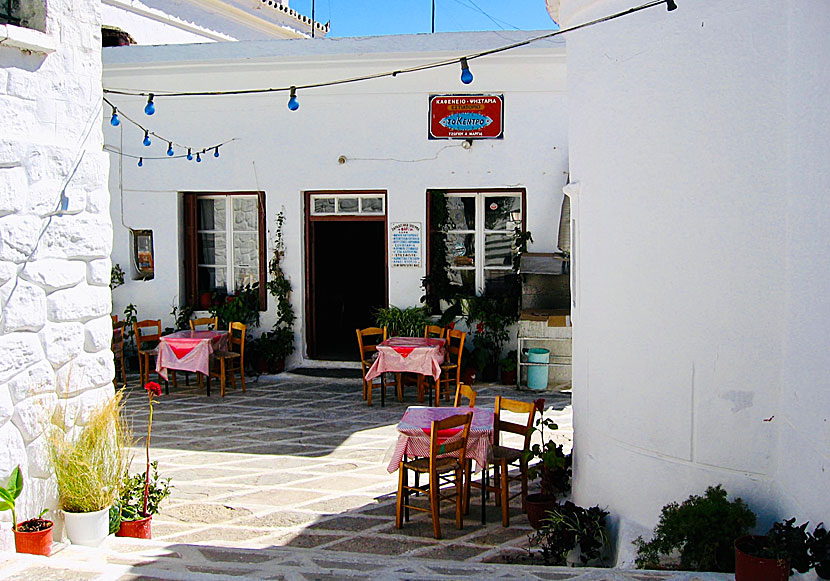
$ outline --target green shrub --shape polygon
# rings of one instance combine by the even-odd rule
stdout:
[[[529,538],[530,545],[540,547],[545,565],[566,566],[568,554],[578,546],[581,551],[577,565],[586,566],[592,561],[601,559],[602,549],[607,542],[606,519],[609,513],[596,506],[587,509],[567,501],[549,510],[541,528]]]
[[[703,496],[692,495],[680,504],[674,502],[664,506],[652,539],[646,543],[640,536],[633,542],[637,548],[636,567],[645,569],[666,568],[664,561],[677,550],[680,557],[679,568],[683,570],[729,572],[734,572],[734,540],[747,533],[755,525],[756,516],[740,498],[730,502],[727,498],[727,492],[719,485],[707,488]]]
[[[378,309],[375,314],[375,322],[378,327],[387,327],[388,335],[393,336],[422,337],[424,333],[425,327],[429,322],[426,312],[425,307],[409,307],[402,309],[393,305],[393,306]]]

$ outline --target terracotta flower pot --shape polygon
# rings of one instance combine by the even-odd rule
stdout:
[[[129,521],[122,521],[118,530],[114,535],[118,537],[127,537],[147,539],[151,539],[151,523],[152,515],[140,519]]]
[[[471,386],[475,384],[477,373],[477,369],[469,367],[463,371],[461,378],[461,382]]]
[[[53,538],[53,521],[41,521],[48,523],[48,527],[41,530],[30,532],[26,532],[14,530],[16,552],[20,553],[24,553],[47,556],[51,555],[51,549]],[[32,521],[27,521],[18,524],[18,529],[22,526]],[[31,519],[35,521],[41,519]]]
[[[763,547],[765,536],[748,535],[739,538],[734,542],[735,552],[735,581],[787,581],[789,577],[789,564],[787,559],[779,559],[758,557],[750,554]]]
[[[547,511],[551,510],[556,504],[556,498],[551,496],[543,495],[539,493],[534,493],[527,496],[526,501],[528,521],[534,529],[541,529],[543,522],[547,515]]]

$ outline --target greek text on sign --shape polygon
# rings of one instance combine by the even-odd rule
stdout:
[[[391,264],[394,267],[421,267],[421,223],[391,223],[391,230],[392,233]]]
[[[429,128],[429,139],[501,139],[503,135],[503,95],[431,95],[429,109],[430,113]]]

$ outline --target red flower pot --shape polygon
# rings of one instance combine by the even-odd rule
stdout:
[[[20,553],[26,553],[46,556],[50,556],[53,537],[53,521],[40,521],[48,523],[48,527],[42,530],[30,532],[26,532],[14,530],[16,552]],[[33,521],[26,521],[18,524],[19,528]],[[41,519],[31,519],[35,521]]]
[[[461,382],[471,386],[475,384],[477,373],[477,369],[469,367],[463,371],[461,378]]]
[[[526,503],[528,520],[532,527],[537,530],[541,528],[549,510],[553,509],[556,504],[556,498],[538,493],[527,494]]]
[[[122,521],[118,530],[115,535],[118,537],[126,537],[147,539],[151,539],[151,523],[152,515],[143,518],[131,521]]]
[[[734,540],[735,552],[735,581],[787,581],[789,577],[789,564],[787,559],[779,559],[758,557],[751,554],[763,547],[765,536],[747,535]]]

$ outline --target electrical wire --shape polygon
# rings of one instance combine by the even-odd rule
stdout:
[[[580,24],[495,48],[451,58],[394,70],[336,80],[282,87],[217,91],[191,91],[169,92],[158,90],[151,91],[155,98],[164,97],[213,96],[286,92],[335,86],[387,77],[395,77],[399,75],[449,66],[456,66],[463,57],[468,61],[504,52],[585,28],[616,19],[653,7],[664,4],[670,7],[674,4],[674,0],[652,0],[638,6]],[[150,91],[103,88],[105,93],[129,96],[149,97]]]

